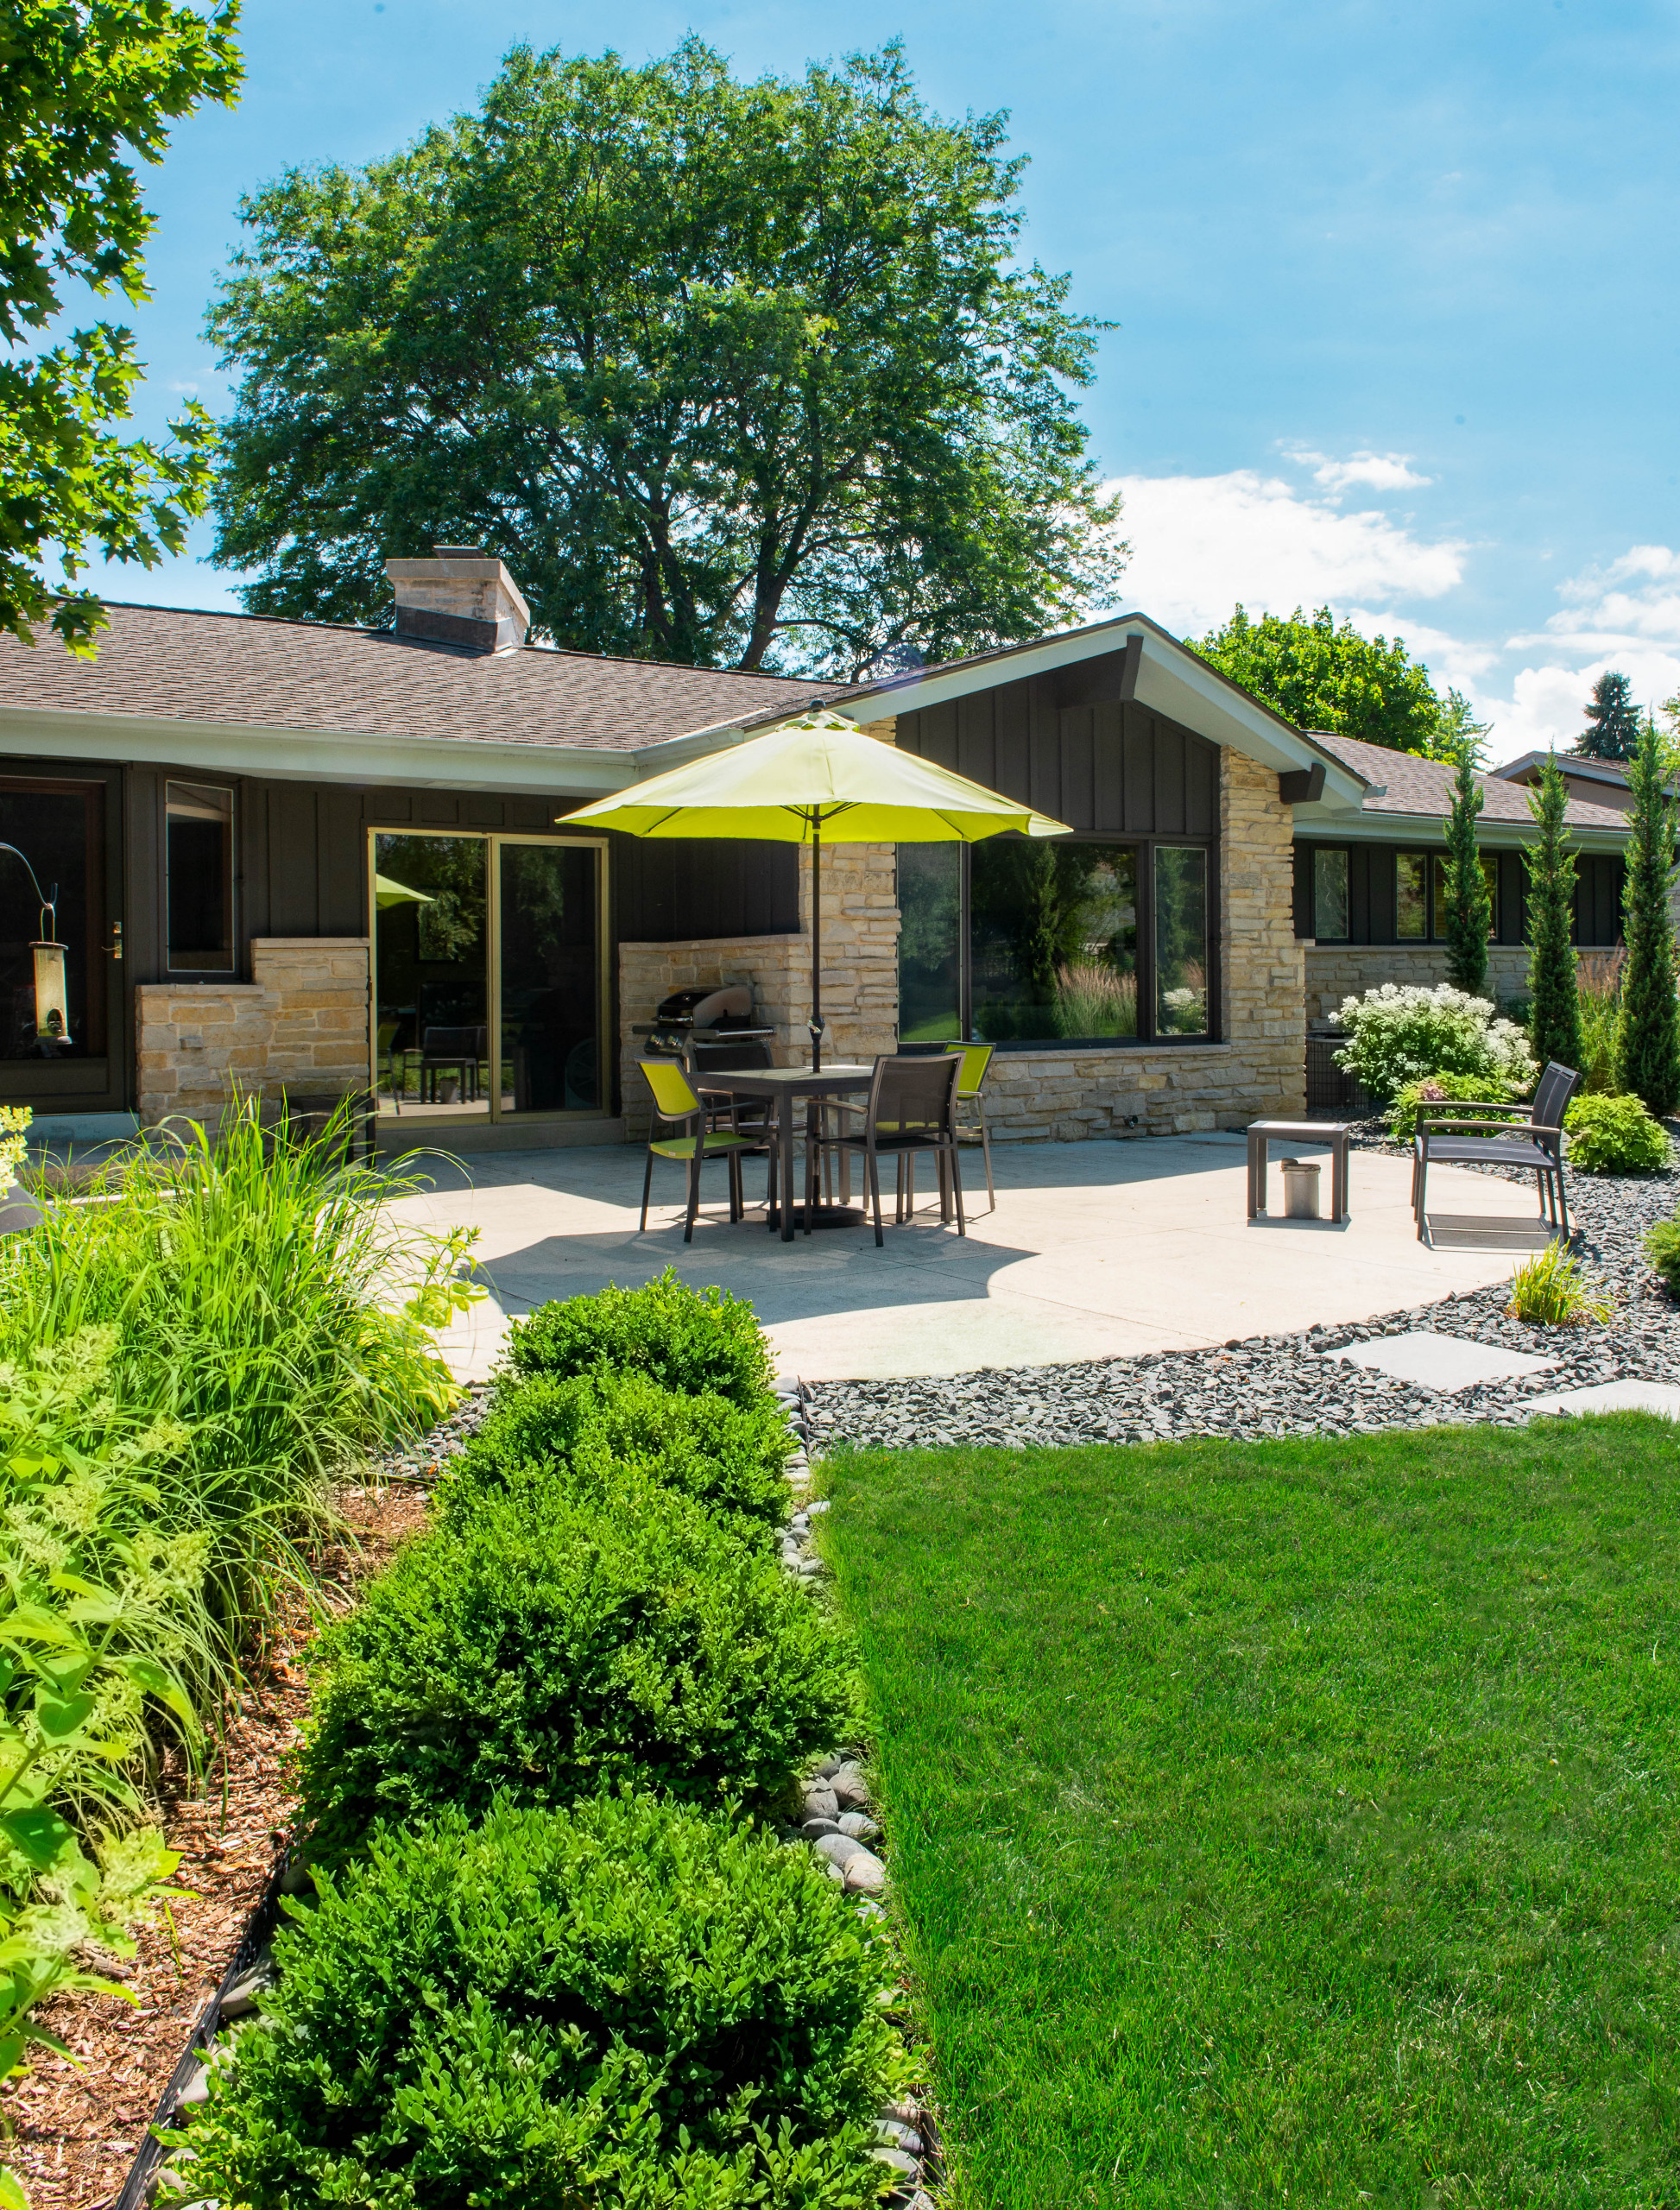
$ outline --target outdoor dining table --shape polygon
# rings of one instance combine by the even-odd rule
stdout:
[[[764,1101],[776,1105],[781,1240],[794,1239],[793,1171],[793,1107],[798,1099],[806,1101],[806,1141],[814,1135],[817,1114],[823,1102],[844,1101],[868,1090],[874,1077],[874,1064],[836,1064],[814,1071],[810,1067],[721,1070],[695,1085],[704,1095]],[[852,1224],[862,1216],[849,1208],[828,1208],[834,1225]]]

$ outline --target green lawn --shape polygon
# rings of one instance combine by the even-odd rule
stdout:
[[[1444,1430],[1337,1443],[862,1454],[830,1462],[827,1548],[871,1678],[895,1881],[928,2024],[963,2210],[1045,2210],[1052,2204],[1153,2206],[1680,2206],[1680,1455],[1673,1427],[1627,1416],[1518,1432]]]

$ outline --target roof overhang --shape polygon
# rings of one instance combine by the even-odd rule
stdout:
[[[466,792],[595,796],[624,788],[638,778],[635,755],[615,749],[513,744],[346,730],[340,732],[197,723],[178,719],[0,706],[0,754],[75,762],[157,763],[207,773],[320,783],[439,788]]]
[[[1429,847],[1444,847],[1448,818],[1443,815],[1370,810],[1352,817],[1317,804],[1295,807],[1295,830],[1303,839],[1347,842],[1414,843]],[[1477,844],[1487,849],[1520,849],[1532,843],[1533,826],[1517,821],[1487,820],[1485,816],[1477,818]],[[1614,852],[1624,849],[1632,831],[1596,825],[1569,825],[1569,848],[1577,851]]]
[[[1028,645],[982,655],[832,698],[827,709],[865,726],[1121,651],[1127,653],[1124,695],[1221,745],[1228,745],[1281,774],[1323,767],[1325,788],[1317,805],[1337,816],[1357,811],[1368,785],[1340,759],[1235,685],[1145,616],[1130,614]],[[638,773],[656,774],[699,755],[742,742],[791,714],[785,709],[693,732],[640,750]]]

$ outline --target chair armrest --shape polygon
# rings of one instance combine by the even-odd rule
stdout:
[[[1473,1100],[1441,1101],[1452,1102],[1461,1111],[1490,1112],[1526,1117],[1532,1109],[1529,1104],[1499,1101]]]
[[[1490,1125],[1481,1119],[1419,1119],[1415,1124],[1416,1132],[1436,1133],[1449,1132],[1479,1133],[1496,1138],[1525,1136],[1537,1131],[1535,1123],[1525,1122],[1515,1127]]]

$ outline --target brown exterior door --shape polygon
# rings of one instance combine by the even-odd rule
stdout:
[[[0,1102],[28,1104],[38,1114],[101,1113],[123,1109],[129,1101],[129,1058],[123,946],[122,769],[81,770],[73,777],[0,774]],[[62,958],[47,954],[45,975],[62,969],[64,1011],[55,1012],[53,992],[41,988],[36,945],[61,944]]]

